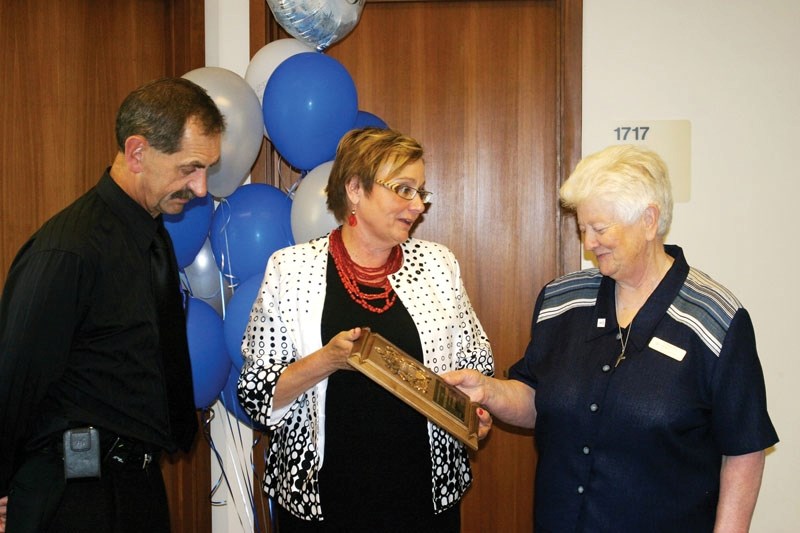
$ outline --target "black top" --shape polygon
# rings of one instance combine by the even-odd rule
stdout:
[[[320,473],[320,484],[323,519],[320,530],[375,531],[458,531],[459,505],[437,516],[433,514],[431,471],[431,455],[426,418],[359,372],[339,370],[328,378],[326,406],[324,463]],[[329,258],[327,270],[327,289],[322,319],[321,336],[324,344],[341,331],[358,326],[367,326],[422,362],[422,349],[417,328],[399,298],[387,312],[379,314],[366,310],[349,297],[337,273],[333,259]]]
[[[153,218],[112,180],[107,171],[96,186],[42,226],[21,249],[10,269],[0,305],[0,495],[6,493],[15,462],[19,462],[24,448],[34,449],[66,427],[87,424],[173,452],[176,446],[171,433],[156,309],[150,281],[150,247],[160,220]],[[190,384],[191,375],[179,377]]]

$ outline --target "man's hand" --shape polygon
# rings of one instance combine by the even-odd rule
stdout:
[[[7,506],[8,498],[7,496],[0,499],[0,533],[5,533],[6,529]]]

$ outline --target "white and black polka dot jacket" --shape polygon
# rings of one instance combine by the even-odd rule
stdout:
[[[246,412],[256,421],[268,427],[271,433],[264,483],[265,491],[285,508],[300,518],[320,520],[324,515],[324,502],[320,502],[317,480],[324,458],[325,443],[324,424],[327,379],[322,381],[284,408],[273,409],[273,391],[278,378],[290,363],[321,348],[320,324],[325,296],[328,253],[328,236],[280,250],[269,259],[260,291],[256,298],[242,344],[245,363],[239,382],[239,396]],[[426,366],[439,373],[454,369],[472,368],[493,376],[494,364],[490,344],[464,289],[457,260],[450,250],[441,244],[410,238],[401,245],[404,259],[401,269],[390,277],[391,284],[410,314],[419,332]],[[437,513],[455,504],[471,484],[472,475],[464,446],[437,426],[429,423],[428,427],[432,463],[433,507]]]

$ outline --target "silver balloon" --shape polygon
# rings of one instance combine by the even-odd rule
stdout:
[[[266,0],[277,22],[292,36],[322,51],[343,38],[357,25],[366,0]]]
[[[326,189],[330,173],[333,166],[333,160],[321,164],[313,169],[303,178],[294,194],[290,216],[291,227],[295,242],[301,243],[326,234],[339,225],[333,215],[327,208],[327,196]]]
[[[210,242],[207,238],[204,244],[192,263],[184,269],[187,288],[192,296],[209,304],[222,316],[224,316],[226,307],[234,292],[228,280],[224,279],[216,264]]]
[[[229,70],[218,67],[200,67],[181,76],[204,88],[215,103],[226,120],[226,129],[222,137],[220,162],[209,169],[207,191],[216,198],[224,198],[233,193],[249,174],[260,150],[264,132],[262,109],[258,98],[251,86],[239,75]]]

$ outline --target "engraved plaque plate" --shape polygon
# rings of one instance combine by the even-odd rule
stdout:
[[[348,360],[351,366],[358,370],[454,436],[473,450],[478,450],[476,405],[471,402],[467,394],[448,384],[431,370],[380,335],[371,331],[367,328],[362,328],[362,335],[355,343]]]

